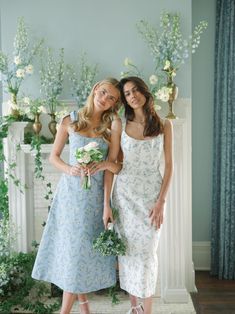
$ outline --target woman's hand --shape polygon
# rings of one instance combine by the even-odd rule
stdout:
[[[87,173],[87,168],[78,164],[71,166],[69,170],[69,175],[74,176],[85,176]]]
[[[113,222],[114,221],[111,207],[107,205],[107,206],[104,207],[103,216],[103,221],[105,229],[107,229],[108,222],[112,221],[110,222]]]
[[[98,162],[93,162],[87,165],[87,167],[89,170],[90,175],[93,175],[100,171],[103,171],[107,169],[108,167],[108,161],[104,161],[106,160]]]
[[[151,225],[153,225],[158,229],[160,228],[163,222],[163,218],[164,208],[165,200],[158,199],[153,208],[151,209],[149,217],[150,217],[151,221]]]

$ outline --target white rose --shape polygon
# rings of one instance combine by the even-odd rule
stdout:
[[[149,81],[151,85],[155,85],[158,81],[158,77],[156,75],[152,75],[149,77]]]
[[[170,61],[168,60],[165,61],[164,70],[168,70],[170,66]]]
[[[25,67],[25,72],[28,74],[32,74],[33,72],[33,67],[30,63],[29,65]]]
[[[98,148],[99,144],[98,146],[98,143],[94,142],[91,142],[85,146],[84,147],[85,152],[86,151],[90,151],[92,149]]]
[[[41,106],[39,107],[41,112],[46,114],[47,112],[46,108],[44,107],[46,106]]]
[[[30,113],[27,113],[28,118],[33,120],[34,119],[34,115],[33,114],[29,112]]]
[[[19,106],[16,105],[18,104],[15,104],[11,102],[7,104],[10,104],[10,109],[17,110],[19,110]]]
[[[24,103],[28,105],[30,104],[30,98],[28,97],[24,97],[23,100]]]
[[[37,112],[40,113],[42,112],[42,106],[40,106],[37,108]]]
[[[156,103],[154,107],[156,111],[157,111],[161,110],[161,106],[157,104]]]
[[[163,94],[161,99],[163,102],[167,102],[169,99],[169,94]]]
[[[24,110],[27,115],[30,113],[30,107],[26,107],[25,110]]]
[[[18,69],[16,72],[16,77],[20,78],[24,78],[25,74],[25,70],[23,69]]]
[[[77,160],[79,164],[80,163],[83,163],[88,164],[91,160],[90,155],[87,153],[85,153],[83,157]]]
[[[169,99],[169,94],[172,93],[172,89],[165,86],[162,87],[162,88],[155,93],[155,95],[157,98],[158,99],[159,99],[164,102],[167,102]]]
[[[14,59],[14,63],[17,65],[21,64],[21,60],[19,56],[15,56]]]
[[[124,60],[124,66],[128,66],[132,64],[132,62],[127,56]]]

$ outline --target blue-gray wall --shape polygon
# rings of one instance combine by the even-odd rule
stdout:
[[[215,29],[215,18],[216,0],[193,0],[192,5],[192,18],[194,26],[202,19],[208,20],[208,29],[204,35],[197,53],[193,56],[192,65],[192,183],[193,191],[192,195],[193,217],[193,241],[210,241],[210,231],[212,188],[212,153],[213,131],[213,93],[214,71],[214,51]]]
[[[10,53],[12,49],[12,42],[16,27],[17,17],[24,16],[27,23],[37,37],[44,37],[47,45],[56,48],[65,47],[66,62],[74,63],[81,51],[86,51],[90,61],[99,64],[100,72],[99,77],[110,76],[115,76],[119,77],[123,67],[122,63],[126,56],[130,58],[150,75],[152,66],[152,58],[143,40],[136,30],[136,22],[142,19],[146,19],[157,26],[159,23],[159,16],[162,9],[179,12],[182,16],[182,26],[187,35],[191,30],[191,1],[187,0],[176,1],[168,0],[150,0],[146,1],[140,0],[122,0],[118,1],[102,0],[97,1],[91,0],[42,0],[38,1],[26,0],[0,0],[1,6],[2,32],[2,49]],[[188,62],[179,73],[177,80],[181,93],[181,97],[191,97],[191,64]],[[37,83],[32,80],[26,84],[30,91],[37,89]],[[66,90],[63,96],[69,98],[68,90]]]

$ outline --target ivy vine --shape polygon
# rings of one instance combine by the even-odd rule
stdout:
[[[8,135],[8,130],[12,123],[18,120],[11,116],[0,116],[0,200],[0,248],[6,248],[5,251],[1,249],[0,254],[0,314],[10,313],[15,309],[20,307],[25,310],[28,310],[36,314],[51,314],[60,307],[60,299],[48,305],[43,303],[43,297],[48,297],[50,293],[46,284],[35,280],[31,278],[31,274],[36,255],[36,249],[29,253],[22,253],[12,252],[9,246],[9,237],[12,232],[9,228],[13,226],[10,221],[9,212],[8,183],[10,178],[20,190],[23,194],[27,187],[22,185],[19,179],[16,175],[15,170],[17,165],[15,161],[8,161],[4,154],[4,140]],[[36,137],[32,134],[26,138],[30,141],[31,148],[35,153],[35,177],[44,181],[46,180],[42,173],[43,170],[41,158],[41,144],[46,140],[42,137]],[[51,183],[46,183],[46,193],[45,198],[49,199],[52,193],[51,188]],[[17,143],[17,149],[20,150],[20,145]],[[34,245],[35,249],[37,244]]]
[[[41,150],[41,145],[43,142],[43,137],[41,137],[38,135],[33,135],[31,139],[30,146],[31,144],[31,151],[35,152],[34,153],[34,174],[37,179],[41,179],[43,183],[43,185],[45,189],[45,193],[44,198],[48,201],[51,197],[53,193],[52,190],[51,183],[45,181],[45,177],[43,174],[43,168]]]

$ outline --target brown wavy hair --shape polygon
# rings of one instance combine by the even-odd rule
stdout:
[[[78,112],[76,121],[72,122],[71,126],[75,132],[79,132],[81,130],[85,129],[91,125],[91,119],[94,109],[94,92],[97,86],[101,86],[104,84],[110,84],[117,88],[119,92],[119,81],[114,78],[107,78],[99,82],[94,85],[90,94],[87,99],[85,106]],[[111,128],[111,124],[114,119],[117,118],[117,112],[119,108],[120,104],[120,96],[117,103],[112,107],[102,113],[100,125],[94,129],[95,134],[99,137],[103,137],[104,141],[110,142]]]
[[[121,95],[121,100],[124,105],[125,111],[125,116],[127,121],[133,121],[135,114],[133,108],[130,107],[126,100],[124,92],[124,87],[127,82],[132,82],[136,87],[139,92],[144,95],[146,99],[146,103],[144,104],[143,108],[145,119],[145,125],[143,135],[146,136],[158,136],[158,135],[163,133],[164,126],[160,118],[156,112],[154,106],[154,99],[151,93],[150,92],[148,87],[144,81],[138,77],[132,76],[128,77],[126,77],[120,80],[119,84]]]

